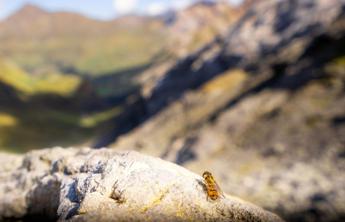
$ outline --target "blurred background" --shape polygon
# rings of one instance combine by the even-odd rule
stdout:
[[[0,0],[0,152],[23,153],[31,150],[57,146],[68,147],[107,147],[120,150],[135,150],[174,162],[201,174],[205,169],[213,172],[225,192],[243,198],[278,214],[288,221],[345,221],[345,2],[341,0],[230,0],[217,1],[169,0],[48,0]]]

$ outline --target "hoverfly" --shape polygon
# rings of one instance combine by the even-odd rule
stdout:
[[[219,186],[215,180],[213,176],[210,172],[206,171],[202,175],[205,181],[205,184],[207,196],[207,200],[209,198],[214,201],[220,198],[220,197],[224,197],[224,195]]]

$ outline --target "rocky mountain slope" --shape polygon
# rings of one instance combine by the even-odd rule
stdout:
[[[229,31],[227,35],[218,38],[161,73],[155,85],[143,95],[146,99],[141,110],[148,113],[144,122],[129,133],[119,138],[113,147],[117,149],[124,149],[135,146],[137,150],[173,161],[195,171],[202,171],[206,167],[217,175],[227,192],[232,193],[258,204],[279,214],[289,221],[344,221],[345,206],[342,201],[345,197],[344,165],[345,129],[344,121],[345,109],[344,69],[345,5],[342,0],[298,1],[270,1],[256,3]]]
[[[145,97],[149,96],[155,85],[169,69],[173,68],[178,61],[191,54],[197,51],[216,37],[224,35],[230,26],[232,26],[250,6],[252,3],[248,3],[235,7],[223,1],[201,1],[183,10],[174,12],[166,26],[167,40],[161,53],[156,56],[157,60],[149,68],[139,75],[137,79],[142,91],[142,95]]]
[[[69,149],[55,148],[28,153],[24,156],[17,156],[0,154],[0,161],[11,160],[11,164],[5,164],[0,167],[0,192],[1,196],[0,205],[0,220],[15,219],[46,221],[165,221],[231,221],[235,222],[246,221],[257,222],[255,221],[278,222],[282,221],[279,217],[251,204],[229,195],[222,197],[216,201],[208,200],[203,178],[177,165],[155,158],[143,155],[136,152],[118,152],[107,149],[100,150],[84,149]]]
[[[224,1],[218,1],[214,2],[210,1],[201,1],[183,10],[176,12],[174,21],[168,25],[168,29],[170,42],[168,44],[168,48],[176,55],[180,57],[186,56],[212,40],[215,36],[224,34],[228,27],[237,20],[244,11],[244,9],[240,7],[235,7],[230,5]]]

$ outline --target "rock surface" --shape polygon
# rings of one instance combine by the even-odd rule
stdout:
[[[89,221],[232,221],[273,221],[282,221],[279,217],[249,203],[228,195],[216,201],[208,201],[202,177],[174,164],[155,158],[143,155],[136,152],[118,152],[107,149],[94,150],[88,149],[71,149],[54,148],[38,151],[34,151],[22,156],[0,154],[0,159],[2,163],[0,167],[0,220],[11,219],[31,219],[44,218],[52,220]]]

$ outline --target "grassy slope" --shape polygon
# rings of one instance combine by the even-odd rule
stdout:
[[[60,74],[49,74],[41,76],[31,76],[17,66],[13,63],[5,59],[0,59],[0,83],[4,84],[14,89],[16,94],[23,102],[23,104],[12,104],[4,106],[0,106],[0,150],[5,150],[13,152],[23,152],[28,150],[59,145],[60,146],[68,146],[90,142],[92,137],[107,129],[108,123],[106,123],[122,111],[117,107],[95,113],[83,114],[73,106],[64,106],[63,103],[70,103],[71,99],[81,80],[75,76],[68,76]],[[63,104],[52,107],[46,104],[55,99]],[[0,88],[0,96],[6,96],[1,94]]]
[[[119,113],[120,109],[112,109],[103,112],[87,115],[80,115],[80,113],[63,110],[57,110],[45,107],[36,108],[34,107],[27,107],[22,110],[7,108],[4,110],[0,109],[0,150],[3,150],[13,152],[25,152],[29,150],[55,146],[61,146],[66,147],[91,143],[95,136],[103,132],[110,127],[107,121],[109,121]]]
[[[14,88],[23,94],[28,95],[33,95],[42,93],[47,94],[51,93],[52,94],[63,96],[68,96],[73,94],[76,90],[81,82],[80,78],[76,76],[67,75],[63,75],[58,73],[48,73],[45,75],[35,76],[31,76],[21,69],[14,63],[6,59],[0,58],[0,80],[1,82]]]

